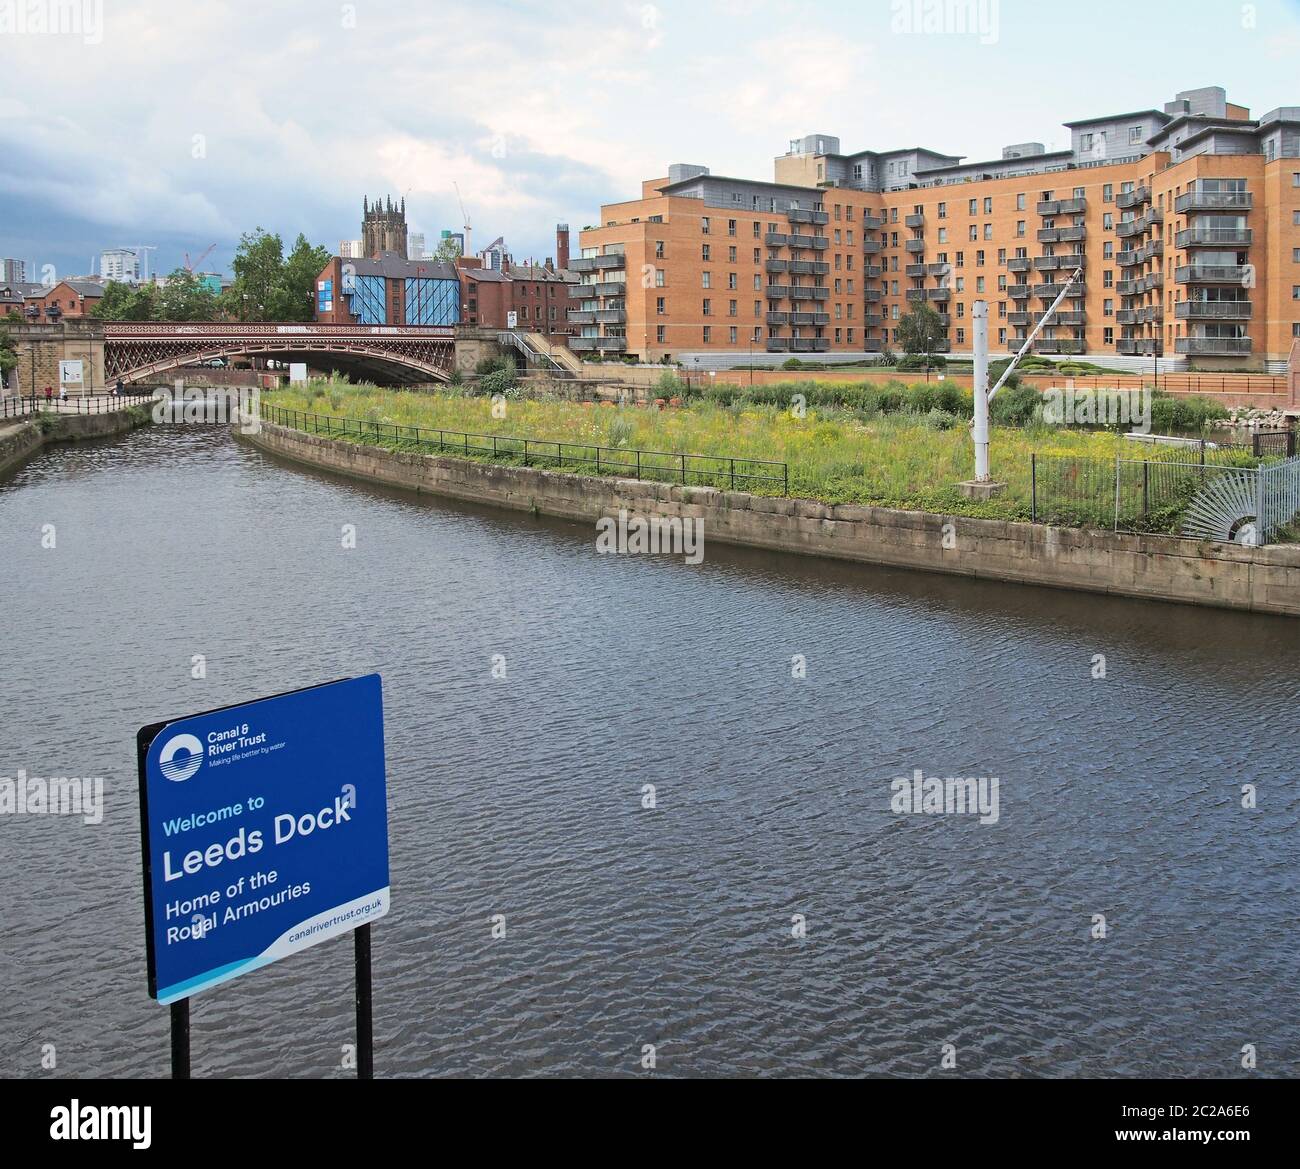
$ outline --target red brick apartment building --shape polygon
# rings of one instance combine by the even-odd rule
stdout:
[[[581,281],[570,290],[571,349],[715,366],[809,355],[830,361],[860,359],[896,344],[897,321],[915,303],[930,303],[941,315],[951,353],[970,354],[972,302],[987,300],[994,352],[1018,349],[1076,267],[1085,274],[1034,345],[1040,353],[1081,356],[1119,367],[1162,359],[1162,368],[1283,370],[1294,339],[1300,336],[1300,107],[1280,107],[1255,120],[1216,87],[1185,91],[1163,107],[1070,122],[1071,149],[1049,153],[1036,141],[1007,146],[998,160],[974,162],[921,147],[844,155],[835,137],[811,134],[776,160],[772,182],[714,176],[703,166],[674,165],[667,178],[645,181],[639,198],[602,207],[600,226],[580,233],[580,256],[569,262]]]

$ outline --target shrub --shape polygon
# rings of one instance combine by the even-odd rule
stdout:
[[[499,371],[507,371],[513,374],[516,369],[515,364],[512,359],[504,355],[482,358],[475,367],[476,373],[481,376],[486,376]]]
[[[663,397],[684,396],[688,385],[673,372],[666,371],[655,381],[654,388],[657,396]]]
[[[1019,384],[1012,387],[1009,380],[993,400],[990,407],[990,418],[996,424],[1005,425],[1026,426],[1034,419],[1036,411],[1041,407],[1042,398],[1039,392],[1031,387]]]
[[[927,369],[927,357],[923,354],[908,354],[897,361],[897,369],[901,372],[909,372]],[[932,370],[946,370],[946,359],[941,355],[930,355],[928,362],[928,368]]]
[[[451,372],[448,379],[448,384],[455,386],[459,386],[463,384],[464,378],[460,369],[456,366]]]
[[[509,369],[498,369],[488,373],[481,378],[479,385],[483,393],[491,395],[496,394],[508,394],[516,389],[516,375],[513,366]]]
[[[803,368],[804,363],[798,357],[791,357],[782,363],[781,368],[787,370],[798,370]]]

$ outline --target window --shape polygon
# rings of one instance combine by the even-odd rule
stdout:
[[[1300,263],[1300,248],[1293,248],[1293,262]]]
[[[656,297],[656,315],[662,316],[666,314],[666,298],[662,297]]]
[[[702,271],[702,287],[706,288],[706,289],[711,287],[711,271]]]
[[[993,225],[987,222],[984,226],[983,238],[987,241],[993,239]]]
[[[702,217],[701,224],[701,232],[706,235],[710,233],[710,217]]]
[[[711,315],[711,298],[704,298],[702,301],[702,315],[706,317]]]
[[[761,250],[757,248],[753,250],[753,262],[756,266],[761,263]]]
[[[1108,298],[1103,300],[1103,317],[1110,317],[1114,315],[1113,300]]]
[[[976,266],[983,266],[985,263],[985,251],[981,249],[976,251],[976,258],[975,262]]]
[[[729,316],[734,317],[738,316],[738,301],[734,299],[729,301]]]
[[[752,233],[754,238],[761,238],[761,222],[755,221],[752,225]]]
[[[661,259],[665,258],[665,242],[660,240],[655,243],[655,259]]]
[[[1293,187],[1300,188],[1300,172],[1293,172]]]
[[[987,215],[992,213],[993,209],[992,202],[992,197],[985,197],[984,202],[984,213]]]
[[[738,331],[737,327],[733,326],[729,328],[729,343],[732,345],[736,345],[738,341]]]
[[[656,269],[655,274],[655,287],[665,287],[665,272],[661,269]]]
[[[1140,144],[1142,140],[1142,131],[1143,127],[1140,125],[1130,127],[1128,140],[1130,144]]]
[[[738,279],[736,273],[733,272],[728,274],[728,290],[738,290]]]
[[[737,233],[737,220],[731,218],[728,222],[728,235],[734,237]]]
[[[968,212],[972,217],[978,213],[978,200],[973,198],[969,200]]]
[[[1113,327],[1105,327],[1103,330],[1103,343],[1107,345],[1112,345],[1114,342],[1114,331]]]
[[[977,241],[979,237],[978,230],[978,225],[972,224],[969,228],[969,241]]]
[[[666,326],[662,325],[658,325],[656,328],[656,342],[663,345],[666,341]]]
[[[1103,203],[1109,203],[1113,202],[1114,194],[1114,189],[1112,183],[1103,184]]]
[[[1110,268],[1103,271],[1103,288],[1112,288],[1114,284],[1114,272]]]
[[[1293,286],[1292,294],[1293,300],[1300,301],[1300,285]]]
[[[942,244],[946,244],[948,240],[947,228],[938,228],[938,243]]]
[[[1021,211],[1026,210],[1026,196],[1023,192],[1017,195],[1016,202],[1016,210]]]
[[[964,328],[956,328],[956,342],[959,344],[964,344],[966,339],[966,333]]]
[[[703,344],[711,344],[711,326],[703,326]]]
[[[976,279],[976,291],[979,295],[985,293],[985,277],[979,275]]]
[[[944,219],[947,217],[947,206],[946,202],[939,202],[937,210],[937,218]]]
[[[1114,221],[1113,214],[1109,212],[1103,214],[1103,229],[1107,231],[1113,230],[1114,226]]]
[[[1026,234],[1026,221],[1017,221],[1016,232],[1017,237],[1024,237]]]
[[[709,261],[711,258],[711,245],[707,244],[702,244],[702,253],[701,257],[703,261]]]
[[[737,262],[737,251],[736,247],[732,246],[728,248],[728,261],[733,264]]]
[[[1080,144],[1080,150],[1083,152],[1088,152],[1092,150],[1094,142],[1094,137],[1093,133],[1085,133],[1081,135]]]

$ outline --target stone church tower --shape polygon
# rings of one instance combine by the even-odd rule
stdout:
[[[367,199],[363,200],[362,246],[363,256],[377,259],[384,252],[394,252],[403,258],[407,257],[408,234],[404,196],[399,205],[394,205],[390,197],[382,202],[378,201],[372,206]]]

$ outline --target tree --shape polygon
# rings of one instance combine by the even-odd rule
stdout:
[[[313,319],[315,307],[316,280],[331,258],[331,254],[327,249],[309,244],[304,235],[300,233],[284,266],[283,287],[285,296],[284,315],[276,319],[305,321]]]
[[[898,320],[895,330],[895,339],[908,354],[924,354],[928,371],[931,356],[945,339],[945,330],[938,313],[928,303],[920,302]]]
[[[226,295],[229,310],[241,321],[281,320],[277,310],[287,307],[282,305],[284,260],[283,243],[279,235],[268,234],[259,225],[254,232],[242,234],[232,265],[235,277]]]
[[[0,322],[0,387],[8,385],[10,372],[17,364],[18,360],[15,343],[10,335],[7,323]]]
[[[168,276],[166,285],[158,293],[156,308],[158,319],[173,322],[195,322],[216,320],[219,310],[218,296],[210,287],[191,272],[179,267]]]
[[[105,286],[104,293],[90,310],[90,315],[98,319],[114,321],[146,321],[158,319],[158,289],[152,284],[135,286],[123,282],[111,281]]]
[[[315,280],[331,257],[326,249],[310,245],[300,233],[289,256],[285,259],[283,242],[278,234],[269,234],[259,227],[253,233],[243,233],[232,264],[234,279],[230,288],[224,295],[223,306],[230,315],[245,321],[280,321],[311,320],[314,314]]]
[[[454,264],[456,259],[463,254],[460,241],[453,237],[448,236],[440,240],[439,244],[432,257],[433,262]]]

